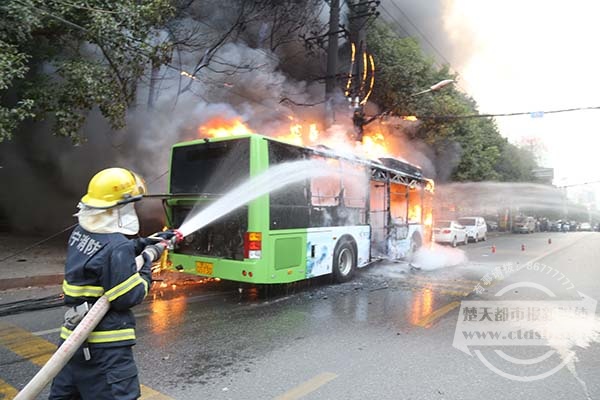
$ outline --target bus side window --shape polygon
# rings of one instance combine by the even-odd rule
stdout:
[[[302,181],[286,186],[286,189],[271,192],[269,196],[270,202],[270,230],[284,229],[303,228],[308,227],[309,221],[309,209],[307,181]],[[273,141],[269,141],[269,164],[273,165],[286,162],[302,160],[306,158],[306,151],[300,148]]]

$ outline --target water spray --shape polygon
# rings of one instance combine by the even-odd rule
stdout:
[[[324,163],[307,160],[287,163],[275,166],[235,188],[218,200],[201,210],[193,210],[179,228],[170,231],[174,234],[168,241],[161,237],[162,231],[148,237],[156,242],[146,247],[140,255],[135,258],[138,271],[145,263],[144,254],[153,262],[159,259],[166,248],[172,249],[176,243],[180,242],[187,236],[197,231],[210,223],[249,202],[261,196],[307,178],[331,175],[331,169]],[[110,309],[110,302],[104,294],[94,304],[81,320],[71,334],[56,351],[50,359],[34,377],[16,396],[15,400],[34,400],[44,388],[60,371],[68,362]]]

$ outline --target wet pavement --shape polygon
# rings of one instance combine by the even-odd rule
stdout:
[[[427,252],[411,266],[406,263],[378,263],[360,271],[352,282],[337,285],[324,278],[277,287],[240,289],[236,283],[210,282],[203,284],[181,281],[156,283],[147,301],[135,309],[138,323],[136,353],[141,381],[145,386],[144,398],[213,399],[476,399],[482,398],[583,399],[600,397],[600,379],[597,373],[600,349],[595,337],[575,348],[577,360],[548,378],[531,382],[517,382],[498,375],[489,369],[473,354],[468,355],[452,346],[461,300],[490,300],[502,287],[523,281],[536,282],[552,289],[562,299],[579,299],[578,291],[592,298],[600,298],[599,274],[600,233],[538,234],[528,235],[505,235],[454,249],[446,247]],[[43,343],[57,343],[56,327],[64,312],[60,307],[0,317],[0,327],[20,327],[13,336],[29,342],[38,352],[25,354],[0,335],[0,389],[22,387],[38,368],[34,358],[52,351]],[[492,276],[499,266],[523,266],[532,261],[560,272],[565,278],[525,268],[498,278]],[[504,350],[515,357],[525,358],[540,355],[537,348],[513,346]],[[532,299],[540,295],[528,289],[515,289],[510,294]],[[505,366],[514,374],[522,373],[518,366]],[[485,276],[494,278],[487,284],[482,283]],[[469,260],[463,261],[463,250]]]

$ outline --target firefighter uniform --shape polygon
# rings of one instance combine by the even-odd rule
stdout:
[[[141,395],[137,374],[137,370],[132,353],[132,347],[135,343],[135,319],[130,308],[142,301],[147,293],[151,278],[150,267],[151,261],[147,260],[138,273],[135,262],[136,248],[134,241],[128,239],[120,233],[102,234],[91,233],[78,226],[73,232],[69,239],[63,286],[65,297],[65,304],[71,306],[78,305],[86,301],[92,303],[102,295],[106,295],[111,303],[111,308],[88,338],[87,343],[91,356],[90,360],[85,360],[82,348],[54,380],[52,387],[50,399],[70,399],[79,397],[94,399],[136,399]],[[61,340],[66,339],[72,331],[63,326],[61,330]]]
[[[135,343],[135,319],[130,308],[142,302],[147,293],[151,280],[151,257],[144,253],[144,264],[138,272],[134,258],[143,251],[143,238],[139,243],[124,236],[137,233],[139,225],[133,202],[140,199],[145,191],[143,180],[133,172],[122,168],[109,168],[96,174],[89,183],[88,191],[79,204],[79,224],[69,237],[63,287],[65,305],[77,306],[86,302],[93,303],[102,296],[106,296],[110,302],[110,309],[74,356],[53,380],[49,399],[136,399],[141,395],[137,369],[131,348]],[[70,336],[74,327],[66,317],[66,323],[61,329],[60,337],[62,342]]]

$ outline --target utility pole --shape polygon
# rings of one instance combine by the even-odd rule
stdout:
[[[367,52],[366,35],[366,27],[368,19],[371,15],[369,11],[371,1],[357,0],[355,1],[349,0],[350,13],[349,20],[350,40],[355,44],[356,48],[357,62],[356,64],[357,68],[356,72],[357,76],[357,88],[366,83],[363,80],[364,67],[365,67],[362,57]]]
[[[330,14],[328,38],[327,63],[326,82],[326,96],[328,100],[331,100],[336,85],[338,58],[338,45],[339,23],[339,16],[340,8],[339,6],[340,0],[330,0]]]
[[[355,139],[362,142],[364,131],[364,126],[373,121],[374,118],[367,119],[364,112],[364,105],[370,93],[370,86],[372,86],[374,75],[374,69],[371,65],[371,79],[368,78],[369,60],[372,64],[372,56],[367,53],[367,25],[371,17],[376,17],[380,14],[375,10],[380,3],[378,0],[346,0],[350,11],[349,19],[350,41],[356,54],[354,64],[350,72],[352,83],[351,87],[347,91],[347,95],[353,108],[353,122],[355,129]]]

